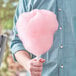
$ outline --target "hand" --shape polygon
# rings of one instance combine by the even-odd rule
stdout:
[[[45,59],[41,58],[39,60],[35,59],[30,60],[28,65],[30,74],[32,75],[30,76],[41,76],[43,65],[43,64],[45,61]]]

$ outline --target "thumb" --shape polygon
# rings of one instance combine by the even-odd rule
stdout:
[[[46,62],[45,61],[45,59],[41,58],[38,60],[42,63]]]

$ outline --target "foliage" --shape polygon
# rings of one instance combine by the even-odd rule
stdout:
[[[4,53],[3,59],[0,67],[0,76],[19,76],[17,73],[21,71],[24,71],[24,69],[19,63],[15,62],[14,61],[10,52],[10,50],[8,44],[10,40],[9,37],[10,39],[10,35],[8,31],[3,34],[7,35],[6,49]]]
[[[18,0],[0,0],[0,27],[1,25],[4,30],[7,29],[5,30],[9,29],[12,29],[13,23],[13,18],[16,6],[18,2]]]
[[[11,30],[13,25],[13,18],[15,11],[18,1],[19,0],[0,0],[0,32],[2,28],[2,30]],[[2,63],[0,69],[0,76],[16,76],[16,72],[19,71],[20,71],[24,68],[23,67],[19,65],[20,64],[14,62],[12,58],[8,44],[9,40],[9,36],[11,36],[7,33],[6,32],[8,39],[7,40],[6,49],[4,54]],[[17,74],[17,76],[18,76],[18,75]]]

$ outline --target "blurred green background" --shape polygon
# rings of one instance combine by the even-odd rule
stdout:
[[[13,23],[13,18],[16,6],[17,6],[18,0],[0,0],[0,25],[2,28],[3,29],[12,29]]]
[[[13,21],[15,10],[18,3],[18,0],[0,0],[0,34],[1,34],[5,33],[7,36],[8,37],[6,47],[5,54],[4,52],[2,63],[0,67],[0,76],[23,76],[24,75],[19,75],[20,73],[20,72],[24,71],[24,68],[20,65],[18,63],[14,62],[10,51],[9,44],[12,37],[12,33]]]

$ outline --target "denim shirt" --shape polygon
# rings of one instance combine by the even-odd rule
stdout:
[[[14,59],[15,59],[15,58],[14,54],[20,50],[25,50],[25,51],[27,50],[23,47],[22,43],[17,35],[16,25],[15,27],[18,18],[21,13],[30,11],[34,9],[44,9],[52,11],[56,14],[58,22],[59,22],[59,26],[57,31],[56,32],[54,36],[53,44],[52,47],[44,54],[40,56],[45,59],[46,59],[46,61],[43,65],[43,67],[42,76],[76,76],[76,0],[19,0],[19,3],[17,7],[14,19],[14,27],[13,31],[14,33],[13,38],[11,42],[11,51],[13,55]],[[32,58],[35,56],[27,51],[32,57]],[[27,75],[27,76],[31,76],[29,75],[31,74]]]

